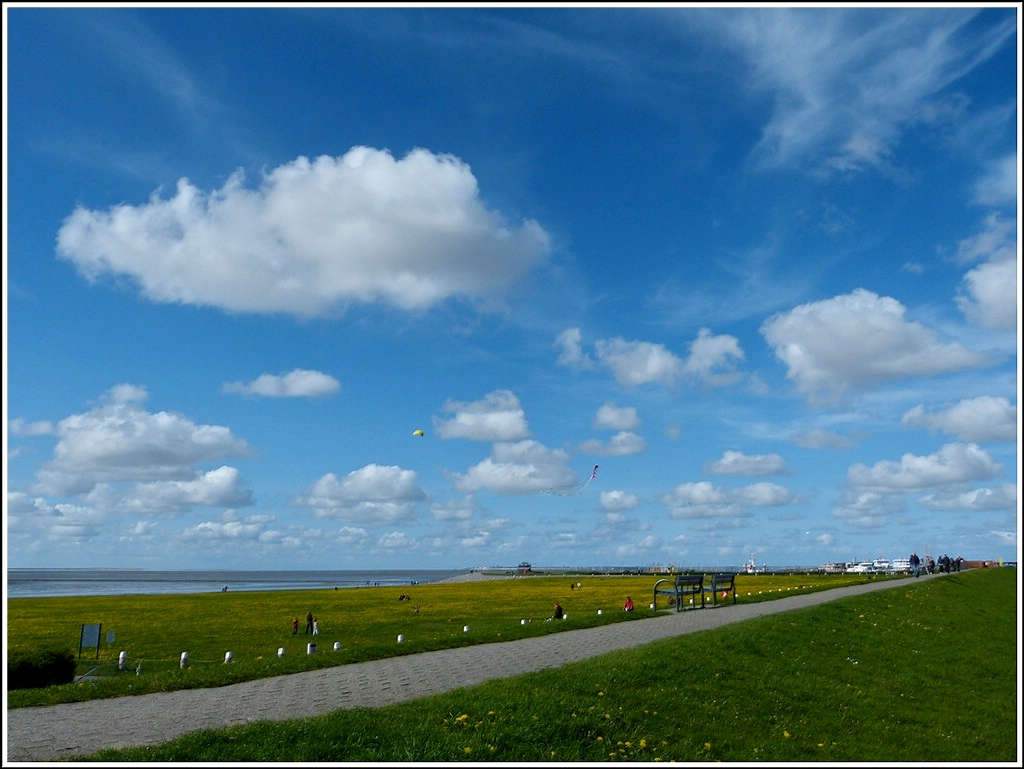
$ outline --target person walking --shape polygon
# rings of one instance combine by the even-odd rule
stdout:
[[[911,555],[909,560],[912,572],[915,577],[920,577],[921,560],[915,550]]]
[[[304,630],[304,634],[312,634],[314,629],[314,622],[312,613],[308,611],[306,619],[306,625]]]

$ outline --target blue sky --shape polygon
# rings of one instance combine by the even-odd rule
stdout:
[[[1019,551],[1019,5],[820,8],[754,7],[58,7],[5,5],[5,551],[7,566],[268,569],[460,568],[493,565],[740,565],[751,557],[770,568],[924,554],[1015,560]]]

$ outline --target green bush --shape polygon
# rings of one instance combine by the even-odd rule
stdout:
[[[42,649],[28,652],[13,652],[8,655],[7,672],[8,690],[35,688],[44,688],[49,686],[70,683],[75,679],[76,663],[73,652],[65,650]]]

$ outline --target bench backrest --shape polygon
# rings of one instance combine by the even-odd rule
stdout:
[[[735,573],[720,573],[712,575],[711,584],[715,586],[722,587],[726,586],[730,587],[734,586],[734,582],[736,575]]]
[[[702,585],[704,579],[704,575],[676,575],[675,582],[676,587],[693,587]]]

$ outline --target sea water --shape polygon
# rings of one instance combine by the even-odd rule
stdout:
[[[7,569],[5,583],[7,598],[109,595],[201,593],[208,592],[328,589],[408,585],[441,581],[464,573],[469,570],[372,570],[294,571],[256,570],[246,571],[220,570],[60,569]]]

